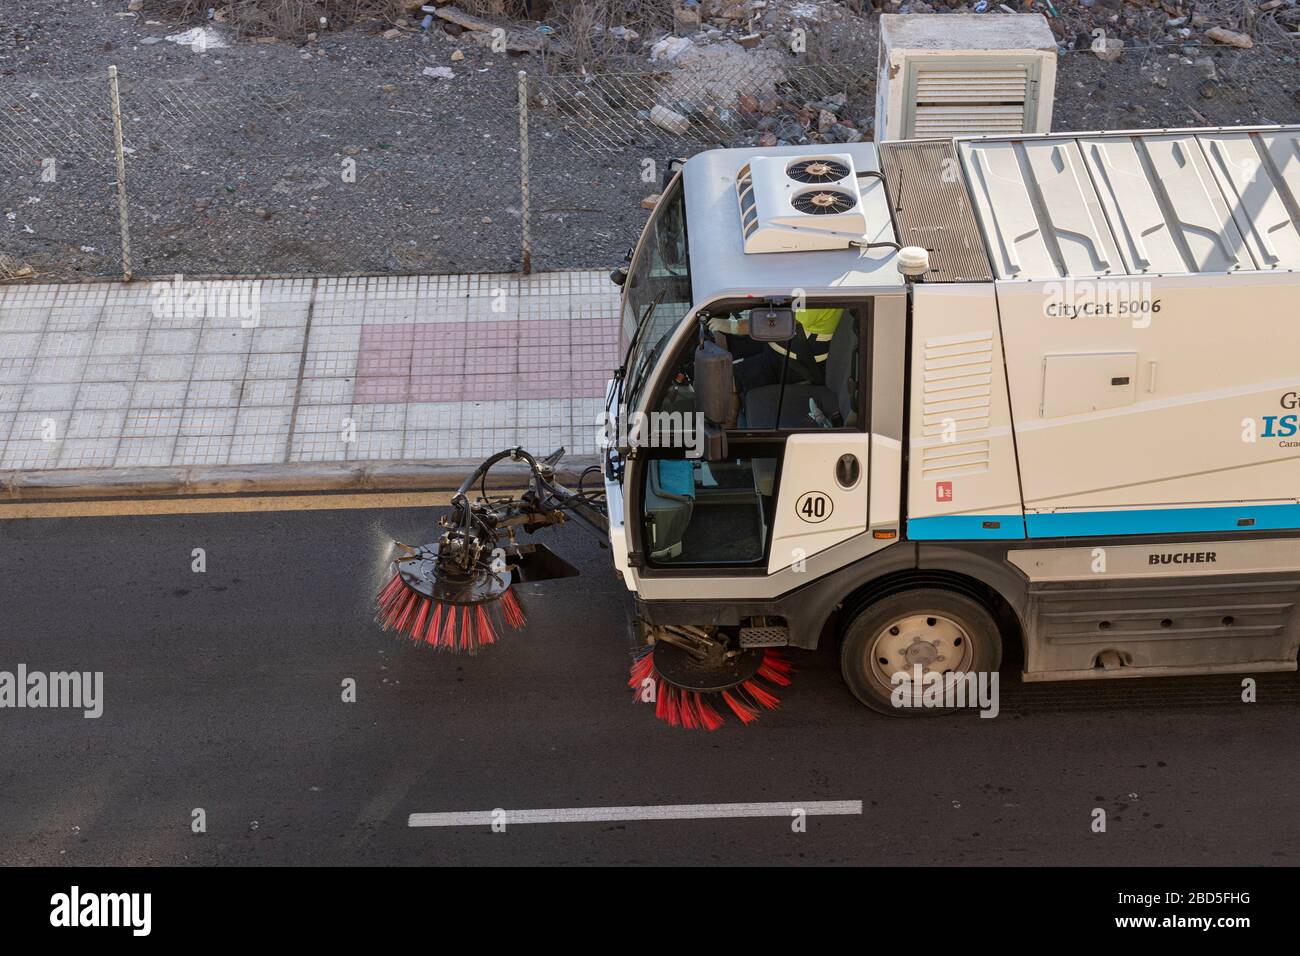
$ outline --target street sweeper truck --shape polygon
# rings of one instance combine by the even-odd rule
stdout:
[[[635,646],[631,695],[674,726],[714,729],[731,715],[747,723],[776,704],[800,651],[834,643],[848,688],[871,709],[901,715],[954,709],[948,694],[933,709],[907,706],[920,682],[948,687],[999,670],[1005,648],[1015,645],[1025,681],[1295,671],[1300,624],[1300,126],[978,137],[701,152],[674,172],[635,249],[613,278],[622,284],[621,363],[607,391],[612,440],[588,474],[561,484],[557,458],[504,450],[468,477],[432,543],[402,551],[379,601],[380,622],[421,645],[474,651],[525,620],[511,585],[563,573],[561,559],[516,535],[572,519],[601,535],[629,592]],[[522,496],[494,498],[476,490],[486,469],[506,457],[527,464],[531,478]]]

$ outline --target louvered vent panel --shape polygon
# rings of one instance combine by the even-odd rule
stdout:
[[[993,370],[993,343],[991,331],[972,335],[936,338],[925,341],[921,409],[921,430],[925,437],[939,442],[925,448],[922,457],[922,475],[927,478],[976,474],[988,471],[990,460],[989,444],[986,440],[962,441],[961,435],[987,428],[990,422]]]
[[[913,136],[917,138],[1024,131],[1028,73],[1024,66],[999,69],[959,71],[955,70],[921,69],[917,72],[915,117]]]

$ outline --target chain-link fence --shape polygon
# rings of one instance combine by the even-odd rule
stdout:
[[[131,270],[135,275],[410,274],[590,268],[615,262],[636,238],[668,159],[714,147],[844,143],[871,136],[877,46],[874,20],[849,17],[820,23],[813,5],[796,4],[785,19],[734,39],[665,35],[672,17],[643,30],[660,38],[632,53],[626,29],[575,20],[561,25],[565,38],[604,37],[602,50],[544,39],[524,21],[499,19],[528,5],[477,4],[466,28],[455,40],[362,48],[332,37],[326,60],[307,51],[261,64],[253,42],[197,61],[189,79],[161,79],[124,66],[119,79],[122,150],[118,155],[108,77],[103,71],[66,81],[5,77],[0,99],[0,281],[120,276],[125,272],[117,167],[123,163]],[[1103,66],[1092,51],[1092,11],[1060,9],[1052,20],[1062,40],[1054,105],[1063,128],[1094,129],[1295,121],[1295,91],[1273,80],[1294,63],[1295,5],[1287,4],[1255,17],[1255,51],[1170,34],[1158,9],[1152,35],[1133,33],[1123,59]],[[516,64],[528,68],[522,97]],[[795,53],[795,33],[808,41]]]
[[[0,227],[0,281],[34,278],[48,271],[47,263],[61,262],[60,278],[114,274],[119,268],[119,219],[116,205],[114,132],[107,76],[86,80],[30,82],[8,80],[0,90],[0,204],[6,220]]]
[[[777,68],[760,64],[739,65],[722,72],[692,73],[668,69],[653,72],[543,75],[535,81],[534,107],[548,113],[571,141],[580,148],[607,153],[625,152],[630,149],[758,145],[767,137],[792,142],[850,142],[870,134],[858,127],[870,114],[874,83],[869,64],[811,65]]]
[[[427,79],[374,86],[340,76],[326,84],[294,87],[205,77],[176,80],[120,75],[119,86],[131,271],[137,276],[187,275],[511,272],[524,267],[524,209],[527,202],[534,269],[599,266],[618,258],[640,229],[642,201],[658,191],[664,159],[719,145],[856,141],[870,112],[870,64],[757,69],[739,63],[729,70],[687,71],[674,69],[604,74],[547,73],[521,77],[502,71],[477,79],[470,97],[438,95]],[[94,75],[77,81],[22,84],[0,91],[0,203],[6,211],[0,279],[71,279],[124,274],[109,78]]]

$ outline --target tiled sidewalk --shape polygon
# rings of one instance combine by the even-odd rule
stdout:
[[[221,280],[210,288],[236,302],[261,302],[254,320],[233,308],[158,307],[160,289],[151,282],[0,287],[0,470],[17,470],[473,458],[516,444],[541,452],[562,444],[573,454],[593,454],[604,383],[616,364],[617,290],[602,272],[562,272],[523,277],[517,275]]]

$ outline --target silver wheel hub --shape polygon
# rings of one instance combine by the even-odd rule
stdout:
[[[923,676],[931,672],[943,674],[968,669],[973,656],[973,646],[965,630],[953,620],[938,614],[920,613],[899,618],[886,624],[870,643],[870,663],[872,676],[885,687],[893,688],[893,676],[901,671],[909,683],[919,669]]]
[[[930,669],[932,665],[940,663],[944,660],[944,656],[941,652],[937,642],[929,642],[916,638],[913,643],[904,650],[903,656],[908,666],[921,665],[924,670]]]

